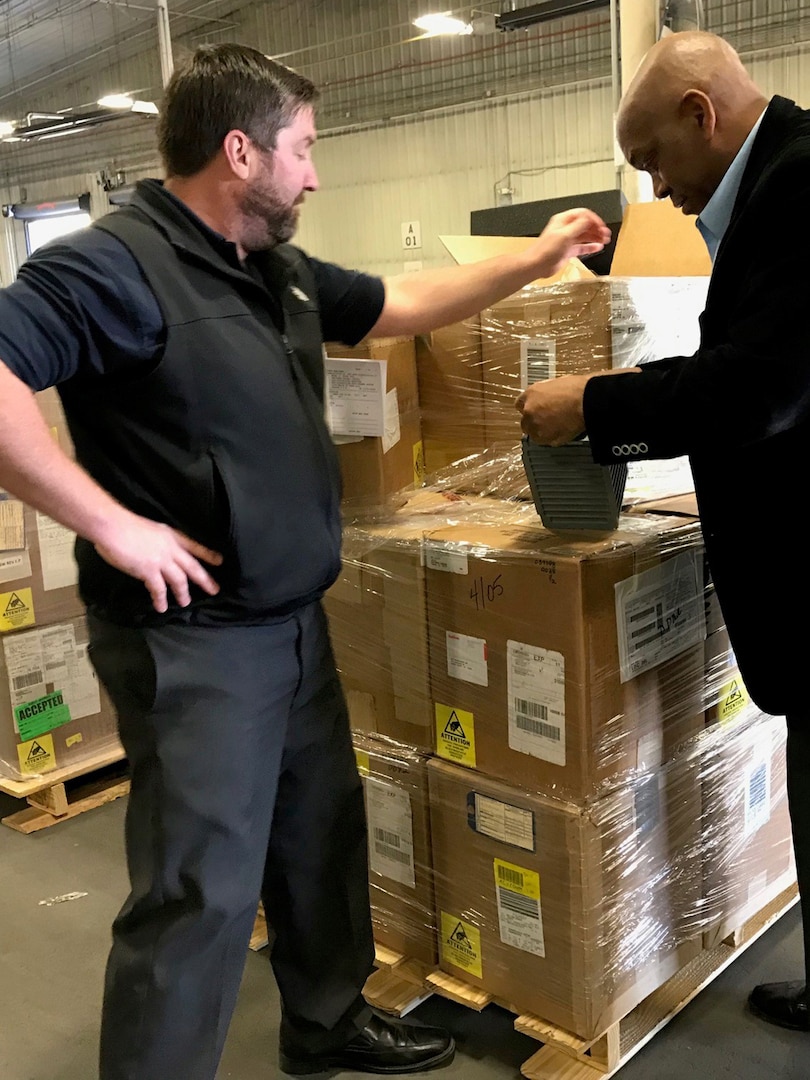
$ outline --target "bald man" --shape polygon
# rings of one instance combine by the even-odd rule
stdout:
[[[663,38],[648,52],[621,103],[616,136],[629,163],[651,176],[656,198],[668,198],[686,214],[695,216],[714,263],[696,354],[661,359],[607,378],[596,375],[569,376],[530,386],[517,401],[524,431],[539,444],[563,445],[585,431],[596,463],[690,456],[714,585],[742,675],[753,700],[763,711],[788,718],[788,790],[803,916],[806,978],[756,987],[749,998],[751,1009],[767,1021],[807,1032],[810,946],[810,705],[805,676],[810,648],[810,566],[805,533],[799,529],[810,464],[810,255],[803,231],[810,204],[810,113],[783,97],[765,98],[727,42],[708,33],[686,32]]]

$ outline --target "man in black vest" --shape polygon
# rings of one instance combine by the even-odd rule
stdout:
[[[751,79],[734,50],[724,40],[707,33],[685,32],[662,39],[649,51],[622,101],[617,123],[618,140],[630,164],[651,174],[654,193],[693,215],[712,255],[713,266],[697,354],[660,360],[609,378],[575,376],[532,386],[519,398],[524,430],[539,442],[559,446],[586,430],[596,462],[690,456],[712,578],[740,671],[753,700],[765,712],[786,717],[788,793],[804,928],[805,979],[757,986],[748,999],[755,1014],[780,1026],[807,1031],[810,970],[810,721],[803,677],[809,647],[803,616],[810,605],[810,571],[805,555],[794,552],[798,484],[810,450],[810,331],[806,312],[810,295],[810,268],[805,247],[775,226],[775,220],[796,223],[804,219],[810,196],[810,113],[781,96],[768,100]],[[753,566],[741,509],[757,511],[773,548],[785,554],[785,568]]]
[[[87,606],[93,662],[115,705],[132,777],[126,832],[131,892],[116,921],[107,973],[101,1037],[101,1080],[213,1080],[232,1013],[260,895],[275,936],[271,959],[282,997],[281,1068],[292,1075],[339,1068],[396,1074],[423,1070],[450,1061],[455,1047],[447,1032],[384,1018],[368,1009],[361,992],[373,964],[363,797],[320,599],[340,567],[339,470],[323,416],[322,342],[421,332],[468,316],[576,256],[600,250],[610,233],[591,211],[575,210],[556,216],[526,254],[385,281],[318,261],[289,245],[305,193],[315,191],[313,84],[250,48],[224,45],[202,48],[170,81],[160,119],[160,147],[168,179],[139,182],[132,205],[35,254],[0,297],[0,484],[76,532],[81,594]],[[30,391],[58,384],[76,450],[77,464],[58,451]]]

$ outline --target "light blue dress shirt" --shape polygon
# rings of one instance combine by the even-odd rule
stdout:
[[[749,159],[753,144],[764,116],[763,111],[734,159],[715,192],[695,222],[706,244],[713,264],[720,243],[728,227],[743,175]]]

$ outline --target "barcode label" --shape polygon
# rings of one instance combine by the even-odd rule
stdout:
[[[745,835],[749,836],[769,821],[770,817],[771,790],[770,779],[770,759],[756,761],[747,772],[745,784]]]
[[[389,845],[384,844],[379,841],[375,841],[375,852],[384,858],[392,860],[405,866],[409,866],[411,861],[409,854]]]
[[[752,811],[756,812],[761,808],[767,797],[767,788],[766,767],[763,763],[752,775],[749,782],[749,803]]]
[[[507,640],[507,678],[508,742],[511,749],[560,766],[566,765],[566,693],[565,657],[561,653],[529,643]]]
[[[29,687],[42,684],[44,680],[42,671],[34,671],[19,676],[15,676],[13,680],[14,690],[20,690]]]
[[[497,869],[499,882],[504,885],[522,889],[524,885],[524,877],[523,873],[498,863]]]
[[[520,730],[535,735],[544,737],[556,742],[560,741],[561,735],[560,728],[531,718],[516,712],[515,719],[516,726]]]
[[[518,916],[539,920],[540,916],[538,902],[534,899],[504,888],[498,888],[498,906]]]
[[[552,338],[537,338],[521,341],[521,377],[523,388],[537,382],[550,380],[556,376],[556,341]]]
[[[548,707],[540,703],[521,698],[514,698],[514,704],[516,712],[545,721],[548,717]]]
[[[381,843],[399,849],[401,846],[401,841],[399,835],[390,831],[375,826],[374,831],[375,839]]]
[[[412,814],[409,794],[398,785],[396,781],[371,775],[365,782],[369,838],[369,868],[371,872],[412,888],[416,888],[415,871],[415,859]]]

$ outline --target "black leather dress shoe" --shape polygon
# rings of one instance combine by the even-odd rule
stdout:
[[[282,1072],[294,1075],[308,1075],[342,1069],[388,1075],[404,1074],[425,1071],[450,1062],[454,1056],[455,1044],[450,1034],[441,1029],[414,1025],[379,1015],[375,1013],[353,1039],[341,1048],[314,1054],[300,1048],[281,1045],[279,1061]]]
[[[810,1031],[810,1015],[808,1011],[805,982],[782,982],[778,983],[763,984],[756,986],[749,996],[749,1005],[752,1012],[759,1017],[773,1024],[793,1030]]]

